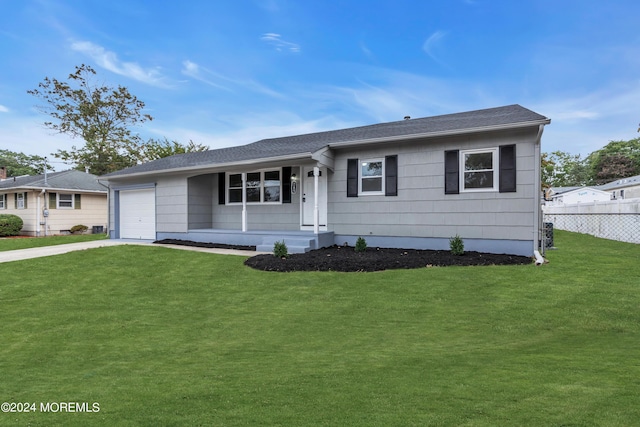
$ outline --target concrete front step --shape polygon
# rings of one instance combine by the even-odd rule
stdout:
[[[288,236],[283,238],[279,238],[274,236],[268,236],[263,239],[262,244],[256,246],[256,251],[267,252],[273,252],[274,246],[276,242],[284,242],[287,247],[288,253],[304,253],[314,249],[316,249],[316,242],[315,238],[295,237]]]

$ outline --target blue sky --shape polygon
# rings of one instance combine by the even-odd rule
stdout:
[[[0,148],[43,156],[83,141],[52,134],[41,125],[48,118],[34,108],[41,102],[27,93],[47,76],[63,79],[83,62],[97,69],[99,81],[112,86],[122,85],[146,103],[146,112],[155,118],[136,130],[145,138],[167,138],[185,143],[190,140],[216,148],[239,145],[261,139],[400,120],[406,115],[416,118],[518,103],[552,119],[543,136],[543,150],[587,154],[614,140],[635,138],[640,120],[640,31],[636,31],[640,5],[636,0],[591,1],[587,0],[396,0],[392,1],[240,0],[231,1],[99,0],[0,0]]]

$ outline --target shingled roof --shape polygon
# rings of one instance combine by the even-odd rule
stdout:
[[[98,176],[75,170],[69,170],[65,171],[48,173],[45,181],[45,174],[30,176],[11,177],[4,180],[0,181],[0,191],[11,189],[43,189],[60,190],[84,192],[102,192],[106,193],[107,188],[98,182]]]
[[[447,134],[462,133],[528,125],[545,124],[550,123],[548,118],[515,104],[502,107],[452,114],[384,123],[358,127],[293,136],[265,139],[245,145],[193,153],[180,154],[160,159],[111,173],[103,177],[107,178],[191,168],[257,161],[264,159],[275,159],[298,155],[312,154],[327,147],[335,148],[360,143],[390,141],[404,138],[419,137],[427,137]]]

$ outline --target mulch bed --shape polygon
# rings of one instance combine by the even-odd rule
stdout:
[[[408,269],[428,267],[459,266],[512,265],[532,264],[532,258],[523,256],[484,253],[469,251],[460,256],[452,255],[450,251],[381,248],[367,248],[365,252],[355,252],[355,248],[350,246],[333,246],[308,252],[304,254],[292,254],[283,259],[278,258],[271,254],[257,255],[246,260],[244,264],[258,270],[283,272],[300,271],[330,271],[353,272],[369,272],[393,269]]]
[[[257,270],[282,272],[303,271],[371,272],[392,269],[408,269],[428,267],[459,266],[510,265],[532,264],[532,258],[523,256],[484,253],[469,251],[460,256],[452,255],[450,251],[404,249],[386,248],[373,248],[369,247],[363,252],[355,252],[355,248],[351,246],[334,246],[318,249],[302,254],[291,254],[286,258],[282,259],[270,254],[263,254],[249,257],[244,264]],[[200,247],[256,251],[256,246],[235,245],[212,243],[208,243],[174,239],[166,239],[153,242],[159,244],[167,244]]]

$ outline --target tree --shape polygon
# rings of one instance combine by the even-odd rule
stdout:
[[[7,168],[7,176],[35,175],[44,173],[44,168],[45,158],[40,156],[31,155],[27,155],[23,153],[14,152],[0,148],[0,166],[3,166]],[[49,166],[46,166],[50,172],[54,169]]]
[[[143,146],[140,153],[139,161],[143,162],[155,160],[161,158],[168,157],[177,154],[181,154],[193,152],[201,152],[209,150],[208,146],[197,144],[190,140],[188,144],[184,145],[175,140],[169,141],[165,136],[164,140],[158,140],[150,139]]]
[[[591,153],[587,158],[589,165],[591,174],[595,183],[602,184],[618,179],[640,174],[640,137],[626,141],[611,141],[604,147]]]
[[[576,155],[560,151],[556,151],[551,153],[543,153],[542,158],[542,170],[541,174],[543,186],[551,187],[578,186],[589,185],[591,180],[589,172],[589,168],[585,159],[582,159],[580,154]]]
[[[75,163],[78,169],[83,170],[88,167],[91,173],[100,175],[137,164],[141,138],[131,131],[131,127],[153,119],[150,115],[142,113],[145,104],[129,93],[127,88],[120,86],[115,88],[93,84],[92,79],[97,73],[92,67],[84,64],[75,67],[75,73],[69,74],[67,82],[47,77],[34,89],[26,92],[43,100],[46,105],[38,107],[40,111],[50,116],[55,120],[44,122],[45,126],[57,132],[82,138],[86,144],[78,149],[75,145],[69,150],[59,150],[53,155],[63,160]]]

